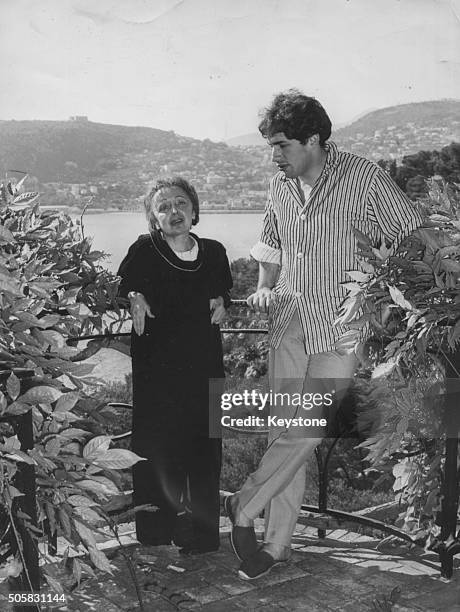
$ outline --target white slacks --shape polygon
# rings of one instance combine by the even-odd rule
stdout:
[[[294,427],[283,429],[276,427],[270,431],[268,447],[256,471],[250,475],[238,494],[238,506],[247,518],[254,519],[265,509],[265,542],[284,547],[289,547],[305,492],[306,470],[306,461],[325,435],[324,430],[311,430]],[[354,353],[342,355],[334,351],[311,355],[306,355],[303,335],[297,314],[294,314],[278,348],[270,350],[270,388],[275,393],[302,394],[319,391],[319,378],[323,381],[320,391],[324,392],[328,385],[332,389],[338,385],[343,393],[351,381],[358,362]],[[288,417],[307,417],[311,414],[301,406],[293,407],[283,402],[282,406],[276,405],[271,407],[271,414]]]

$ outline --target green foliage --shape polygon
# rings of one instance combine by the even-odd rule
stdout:
[[[338,510],[342,510],[348,512],[355,512],[363,509],[372,507],[392,501],[393,497],[391,491],[374,490],[370,485],[365,488],[359,488],[355,485],[348,484],[342,475],[338,477],[332,477],[328,483],[328,507]],[[316,499],[318,494],[318,486],[315,478],[313,482],[307,483],[306,496],[307,504],[316,503]]]
[[[450,183],[460,183],[460,143],[453,142],[449,145],[444,147],[439,151],[420,151],[415,154],[404,156],[399,164],[394,161],[380,161],[379,164],[387,170],[392,178],[411,199],[416,200],[427,195],[428,191],[428,187],[426,179],[436,176],[440,177]]]
[[[244,343],[242,346],[237,344],[237,341],[246,339],[244,334],[237,334],[237,338],[234,337],[224,341],[225,349],[224,360],[224,364],[227,375],[232,377],[257,380],[265,375],[268,370],[268,342],[264,340],[255,343]]]
[[[267,371],[268,345],[265,334],[227,334],[223,333],[224,364],[227,376],[257,380],[265,375]],[[246,300],[248,296],[256,290],[258,275],[258,263],[251,259],[240,258],[231,263],[231,269],[234,285],[232,291],[232,298]],[[233,306],[230,311],[225,326],[240,329],[267,329],[267,318],[260,315],[254,317],[254,312],[248,306]]]
[[[349,294],[342,306],[339,321],[348,325],[351,329],[343,340],[343,346],[352,346],[356,341],[360,329],[369,325],[373,336],[367,354],[372,373],[367,397],[378,410],[378,416],[365,412],[360,416],[364,424],[374,423],[374,432],[362,446],[368,449],[367,459],[374,466],[387,466],[397,460],[392,470],[395,478],[393,487],[399,498],[409,506],[401,518],[406,528],[424,535],[437,533],[435,518],[440,499],[439,490],[442,442],[445,435],[441,405],[437,399],[443,384],[443,363],[457,347],[460,334],[460,204],[456,192],[443,183],[434,181],[430,185],[429,197],[421,203],[426,215],[424,226],[407,239],[394,255],[384,245],[376,250],[367,237],[359,234],[361,270],[348,272],[351,281],[345,284]]]
[[[86,416],[98,421],[98,432],[116,436],[130,432],[132,428],[132,409],[126,407],[106,406],[107,402],[126,404],[132,406],[132,375],[130,372],[123,381],[110,382],[99,386],[91,395],[92,400],[101,408]],[[131,449],[131,439],[129,435],[128,437],[117,441],[117,447]],[[125,478],[131,489],[131,474],[126,474]]]
[[[260,460],[265,452],[267,443],[266,436],[256,435],[237,434],[232,437],[223,438],[223,461],[221,477],[221,489],[232,492],[239,490],[249,474],[257,469]]]
[[[254,259],[240,258],[239,259],[232,261],[230,265],[233,281],[232,297],[235,299],[245,299],[257,289],[258,273],[259,268],[258,263]]]
[[[132,373],[128,373],[125,377],[124,381],[112,381],[102,386],[93,397],[97,398],[102,402],[108,399],[112,402],[128,403],[132,403]]]
[[[11,521],[14,533],[21,522],[35,541],[43,534],[63,536],[72,548],[83,546],[93,565],[104,571],[111,572],[109,560],[96,548],[96,537],[105,515],[104,505],[113,495],[121,495],[119,470],[125,470],[141,459],[129,450],[110,448],[111,436],[93,434],[94,426],[88,418],[99,406],[98,400],[89,393],[96,380],[91,376],[92,366],[79,361],[88,354],[66,343],[70,337],[89,332],[105,332],[115,328],[122,317],[116,303],[117,279],[99,265],[105,254],[92,250],[89,240],[82,235],[81,226],[69,217],[53,211],[43,213],[35,202],[37,193],[22,197],[2,184],[0,216],[0,413],[0,514]],[[30,518],[19,510],[18,501],[23,495],[17,484],[18,469],[24,464],[33,464],[36,473],[38,530],[32,526]],[[16,416],[30,414],[33,427],[34,449],[25,451],[19,443]],[[21,565],[20,555],[13,560],[3,549],[6,570],[2,576],[13,575]],[[73,573],[78,583],[84,563],[76,559],[73,563]],[[47,581],[55,585],[48,569]],[[92,352],[104,344],[100,342],[92,347]],[[30,204],[19,208],[18,201]]]

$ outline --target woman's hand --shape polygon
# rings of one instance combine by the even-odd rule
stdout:
[[[142,293],[136,292],[131,292],[128,296],[130,300],[130,310],[134,329],[137,335],[142,335],[145,327],[145,317],[155,318],[150,309],[150,307]]]
[[[224,302],[223,297],[219,296],[219,297],[210,299],[211,323],[214,324],[219,324],[223,322],[226,316],[226,310],[224,306]]]

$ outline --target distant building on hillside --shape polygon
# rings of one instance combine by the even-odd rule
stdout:
[[[69,121],[78,122],[88,122],[88,116],[83,116],[78,115],[74,116],[70,116],[69,118]]]
[[[72,195],[77,198],[81,195],[80,194],[81,185],[77,183],[75,184],[69,184],[70,190]]]
[[[213,186],[218,185],[225,185],[226,181],[226,180],[223,176],[219,175],[218,174],[211,171],[212,172],[209,172],[206,179],[206,183]]]

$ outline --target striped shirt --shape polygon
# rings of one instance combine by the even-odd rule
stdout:
[[[279,172],[271,179],[260,241],[251,249],[251,255],[258,261],[281,264],[281,269],[277,283],[273,290],[275,298],[270,314],[270,345],[277,348],[293,314],[297,310],[304,335],[307,355],[333,350],[338,339],[347,330],[346,326],[334,324],[340,305],[347,293],[340,283],[351,282],[345,271],[360,269],[356,254],[358,245],[352,228],[357,228],[377,244],[386,239],[395,247],[423,221],[408,198],[382,169],[374,163],[350,153],[339,151],[333,142],[325,144],[327,155],[324,167],[307,200],[303,196],[299,180],[286,178],[283,172]]]

